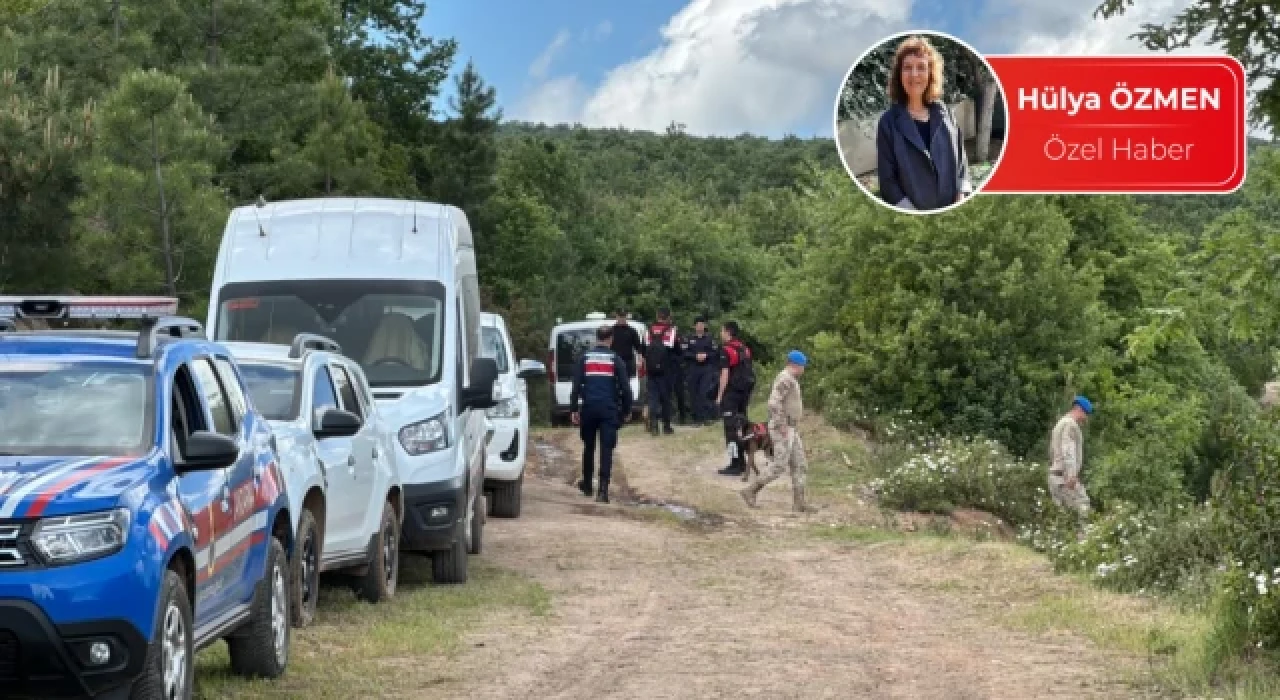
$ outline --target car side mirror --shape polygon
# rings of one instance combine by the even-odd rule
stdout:
[[[470,386],[462,391],[462,403],[464,408],[475,409],[485,409],[497,405],[493,395],[499,373],[496,361],[492,358],[478,357],[472,361],[470,376]]]
[[[530,359],[525,359],[520,361],[517,377],[526,380],[531,378],[545,376],[547,372],[544,364],[538,361]]]
[[[351,412],[336,408],[328,408],[318,417],[317,424],[313,431],[314,435],[318,438],[345,437],[350,437],[358,433],[362,426],[362,421],[360,417]]]
[[[184,461],[180,466],[183,471],[197,471],[214,470],[224,468],[236,462],[240,454],[240,449],[236,440],[226,435],[209,431],[196,431],[188,437],[183,455]]]

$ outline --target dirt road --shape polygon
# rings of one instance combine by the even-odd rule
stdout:
[[[525,512],[519,520],[489,520],[485,558],[495,565],[533,578],[549,591],[555,604],[547,617],[484,625],[464,635],[464,651],[440,661],[437,690],[450,696],[484,698],[692,698],[744,697],[797,698],[1134,698],[1147,693],[1124,678],[1134,678],[1139,661],[1105,653],[1074,635],[1032,635],[996,621],[1010,602],[989,566],[974,586],[939,585],[936,558],[930,567],[892,542],[822,537],[822,530],[859,518],[853,498],[819,498],[820,513],[797,517],[785,513],[791,494],[785,478],[761,495],[762,510],[749,512],[734,492],[741,482],[713,474],[724,458],[708,428],[697,434],[655,440],[630,430],[617,452],[621,498],[607,506],[593,504],[573,488],[579,460],[575,435],[565,430],[536,438],[538,457],[525,483]],[[697,511],[633,504],[636,500],[680,501]],[[962,568],[984,558],[980,549],[961,556],[942,552]]]

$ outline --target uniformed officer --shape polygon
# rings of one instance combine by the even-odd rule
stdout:
[[[598,435],[600,448],[599,486],[596,497],[597,502],[608,503],[608,489],[612,467],[612,454],[617,442],[617,432],[625,417],[630,415],[632,400],[626,365],[611,348],[613,328],[606,325],[597,329],[595,346],[581,356],[575,368],[570,397],[571,421],[580,427],[580,435],[583,442],[583,476],[578,485],[584,496],[591,496],[594,467],[594,454]]]
[[[692,405],[687,384],[688,371],[687,360],[688,338],[677,332],[672,364],[675,370],[671,378],[671,392],[675,406],[676,422],[680,425],[689,425]]]
[[[678,328],[672,323],[670,309],[663,308],[658,311],[658,320],[650,326],[648,342],[645,347],[645,364],[646,368],[649,414],[649,431],[656,436],[659,431],[659,419],[665,435],[675,432],[671,426],[672,412],[671,404],[673,383],[676,371],[675,362],[679,353],[678,342]]]
[[[714,340],[707,330],[707,320],[705,316],[698,316],[695,322],[695,334],[688,339],[688,347],[686,353],[686,361],[688,368],[688,386],[692,404],[693,420],[698,425],[705,425],[716,418],[715,406],[712,401],[716,390],[716,376],[718,349]]]
[[[749,506],[756,507],[756,498],[760,491],[773,481],[780,477],[784,469],[790,471],[793,493],[793,511],[798,512],[811,512],[815,510],[806,503],[806,483],[807,463],[803,443],[799,434],[798,425],[803,413],[803,406],[799,381],[807,364],[807,357],[797,349],[787,355],[787,364],[774,381],[768,402],[768,430],[775,450],[766,470],[758,479],[741,491],[741,495]]]
[[[749,421],[747,412],[755,382],[751,350],[739,339],[740,329],[736,322],[728,321],[722,326],[721,333],[722,344],[719,357],[720,377],[716,403],[721,414],[730,461],[728,466],[718,471],[721,475],[738,476],[743,474],[746,467],[743,442],[741,435],[742,429]]]
[[[1092,403],[1085,396],[1077,396],[1069,412],[1061,417],[1052,431],[1050,445],[1050,464],[1048,476],[1049,493],[1059,507],[1070,509],[1086,515],[1091,509],[1090,499],[1080,479],[1083,461],[1083,440],[1081,427],[1093,413]]]

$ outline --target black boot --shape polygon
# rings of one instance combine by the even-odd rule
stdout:
[[[584,496],[589,497],[591,496],[593,491],[591,483],[584,480],[579,480],[578,485],[578,489],[582,492]]]
[[[663,433],[667,435],[674,434],[674,430],[670,423],[668,423],[663,426]]]
[[[599,503],[609,503],[608,490],[608,484],[602,484],[599,489],[596,496],[595,501]]]

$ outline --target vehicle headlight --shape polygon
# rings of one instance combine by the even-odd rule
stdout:
[[[521,413],[521,406],[516,398],[508,398],[499,402],[494,406],[486,409],[486,415],[490,418],[518,418]]]
[[[398,434],[399,441],[407,453],[415,456],[432,452],[447,448],[449,444],[449,435],[445,420],[445,414],[442,413],[434,417],[402,427]]]
[[[103,557],[119,552],[127,541],[131,513],[123,507],[109,511],[80,515],[50,518],[39,521],[31,537],[31,544],[49,565],[60,565],[86,561]]]

